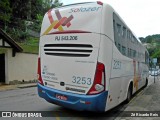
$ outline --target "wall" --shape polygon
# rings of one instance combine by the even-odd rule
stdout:
[[[6,75],[6,83],[9,84],[11,80],[12,81],[16,81],[15,80],[21,81],[25,80],[24,81],[36,80],[37,78],[37,61],[38,55],[34,54],[22,53],[16,53],[16,56],[14,57],[12,57],[12,49],[8,49],[5,55],[6,55],[5,57]]]

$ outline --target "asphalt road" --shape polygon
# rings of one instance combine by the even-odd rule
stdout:
[[[102,120],[106,118],[110,120],[114,119],[124,107],[126,104],[119,105],[118,107],[113,110],[106,113],[100,114],[102,113],[96,113],[97,114],[95,117],[95,113],[87,112],[71,111],[73,110],[66,109],[62,107],[52,104],[51,104],[47,102],[43,99],[39,98],[37,94],[37,88],[35,87],[30,87],[32,88],[19,89],[7,91],[0,92],[0,111],[50,111],[50,115],[52,111],[55,116],[54,118],[52,117],[46,119],[48,120],[64,120],[68,119],[77,120],[77,119],[82,120],[88,119],[88,118],[97,119],[97,118]],[[45,119],[47,118],[37,118],[37,120]],[[62,114],[63,115],[54,114],[54,112]],[[18,118],[11,118],[9,119],[14,119],[16,120]],[[108,115],[113,116],[111,117],[107,117]],[[0,120],[2,119],[6,119],[4,118],[0,118]],[[24,118],[22,119],[26,119],[28,118]],[[85,117],[81,117],[84,116],[85,114]],[[64,113],[66,114],[63,114]],[[87,114],[87,117],[86,116]]]
[[[81,112],[69,110],[64,108],[47,102],[43,99],[39,98],[37,94],[37,88],[35,87],[30,87],[32,88],[16,89],[17,90],[4,91],[0,92],[0,111],[50,111],[50,113],[48,114],[56,113],[55,117],[51,117],[46,119],[49,120],[71,120],[86,120],[90,118],[98,120],[112,120],[116,118],[127,106],[127,104],[122,103],[122,104],[112,110],[105,113],[99,113]],[[147,85],[150,85],[154,83],[154,80],[152,76],[151,76],[149,80],[149,84]],[[15,120],[22,119],[20,118],[0,118],[0,120],[4,120],[9,119]],[[63,117],[57,113],[63,114],[64,112],[65,114]],[[37,120],[45,119],[47,118],[37,118]],[[29,119],[27,118],[22,118],[27,120]],[[85,115],[85,117],[81,117],[84,115]],[[108,115],[112,117],[107,117]],[[34,118],[29,118],[32,119]],[[35,117],[34,120],[36,119]]]

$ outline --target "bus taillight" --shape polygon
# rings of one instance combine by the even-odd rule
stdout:
[[[99,63],[98,61],[97,66],[97,68],[96,69],[94,82],[91,88],[87,94],[89,95],[96,94],[97,94],[105,90],[105,67],[103,63]]]
[[[41,67],[40,56],[38,59],[38,68],[37,72],[38,82],[42,85],[44,85],[42,80],[41,71]]]
[[[103,5],[103,2],[99,1],[97,1],[97,4],[102,5]]]

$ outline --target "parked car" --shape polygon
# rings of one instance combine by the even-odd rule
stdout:
[[[158,75],[160,75],[160,69],[158,69]]]
[[[156,69],[154,68],[149,68],[149,75],[151,75],[152,71]]]
[[[150,68],[149,73],[150,76],[152,71],[152,70]]]
[[[151,72],[151,76],[157,76],[159,74],[157,69],[153,69]]]

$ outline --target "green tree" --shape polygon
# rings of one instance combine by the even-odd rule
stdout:
[[[35,19],[37,19],[37,15],[43,15],[43,0],[31,0],[31,16],[32,20]]]
[[[10,22],[10,18],[12,9],[10,8],[10,4],[9,0],[0,0],[0,22],[1,26],[5,27],[6,29],[6,25]]]
[[[53,2],[51,7],[54,8],[58,7],[63,5],[63,3],[62,3],[58,0],[56,0]]]
[[[54,7],[57,7],[62,5],[63,4],[58,1],[60,0],[0,0],[0,25],[6,26],[5,27],[4,29],[17,41],[26,41],[26,40],[28,37],[29,30],[40,32],[41,23],[44,15],[48,10]]]
[[[32,12],[31,17],[32,15],[32,21],[34,22],[32,26],[33,29],[39,32],[40,32],[41,25],[43,18],[44,15],[49,9],[54,8],[60,6],[62,6],[62,3],[59,2],[59,0],[54,0],[56,1],[50,0],[32,0]]]
[[[153,39],[153,37],[149,35],[150,36],[148,36],[145,38],[147,43],[151,43]]]
[[[43,7],[46,13],[49,9],[58,7],[63,5],[63,3],[62,3],[58,0],[43,0]]]
[[[160,48],[154,51],[156,52],[153,53],[151,57],[154,58],[160,58]]]
[[[145,38],[141,37],[138,38],[141,40],[142,44],[143,43],[145,42]]]
[[[27,20],[31,19],[30,15],[31,17],[31,0],[10,0],[10,2],[12,9],[12,19],[15,20],[18,18]]]

